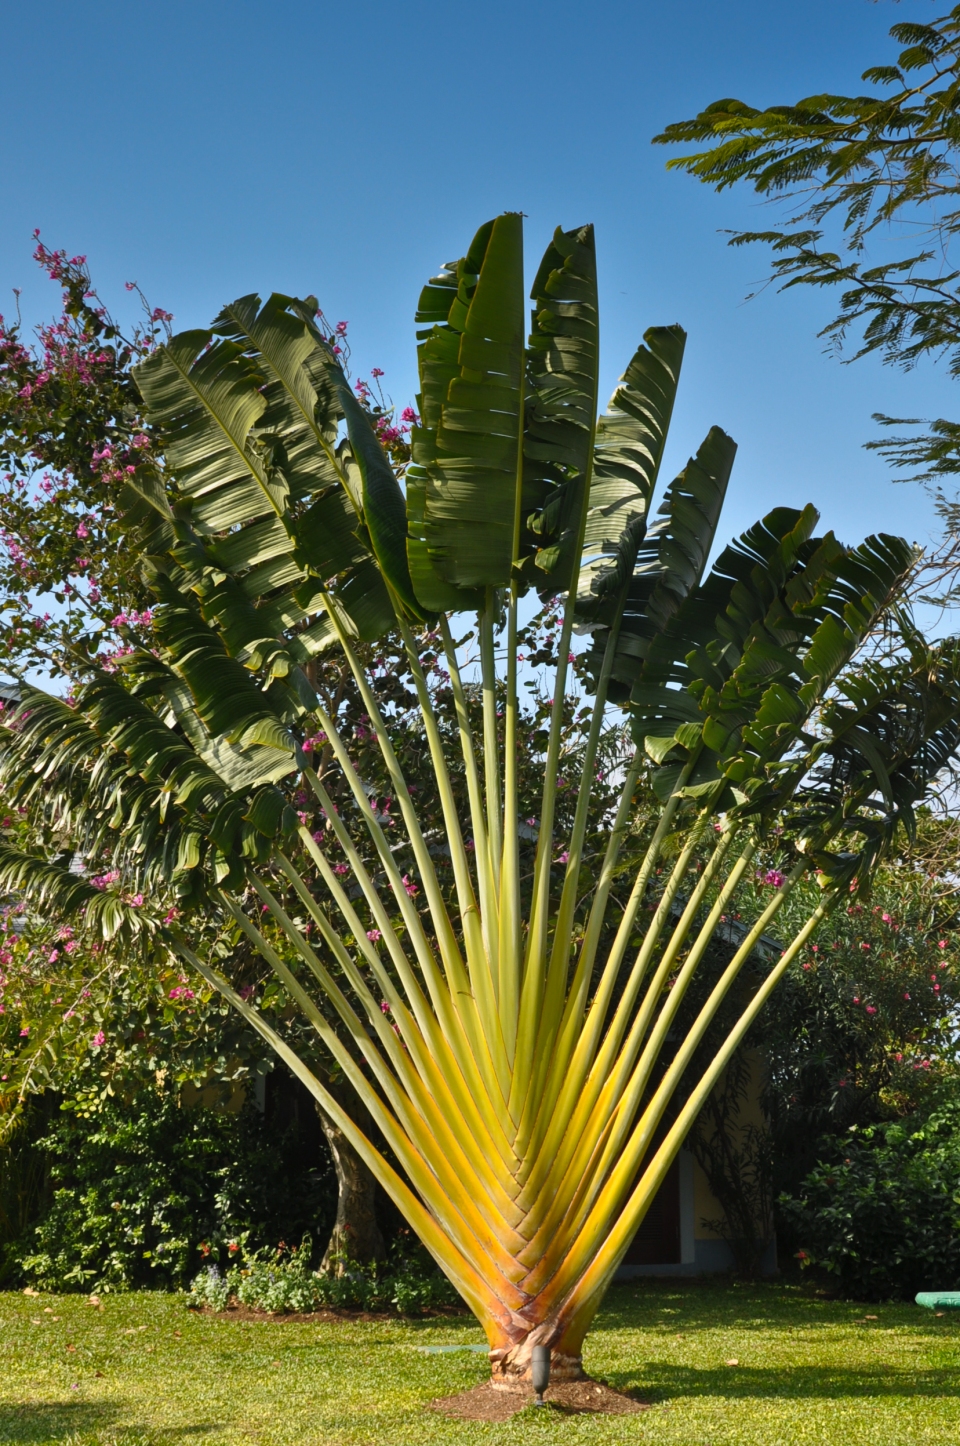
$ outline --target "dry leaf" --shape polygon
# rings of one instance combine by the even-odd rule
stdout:
[[[867,1314],[869,1315],[865,1315],[864,1320],[874,1321],[879,1319],[877,1315],[871,1315]]]
[[[26,1287],[23,1291],[23,1294],[28,1297],[38,1297],[40,1293],[36,1290],[30,1287]]]
[[[739,1365],[739,1360],[736,1358],[725,1360],[725,1364],[729,1367],[735,1367]]]
[[[77,1348],[74,1344],[69,1344],[66,1346],[66,1350],[71,1353],[75,1353]]]

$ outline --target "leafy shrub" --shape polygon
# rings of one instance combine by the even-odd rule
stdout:
[[[456,1303],[458,1298],[451,1284],[435,1269],[421,1248],[396,1247],[388,1265],[362,1267],[348,1261],[341,1262],[342,1274],[322,1273],[311,1268],[312,1241],[307,1234],[299,1247],[254,1251],[245,1256],[245,1264],[235,1263],[223,1273],[212,1263],[199,1272],[191,1283],[190,1304],[196,1307],[207,1306],[217,1311],[225,1310],[231,1298],[248,1307],[273,1312],[311,1312],[322,1308],[382,1310],[395,1309],[405,1315]]]
[[[18,1259],[22,1278],[51,1291],[183,1287],[195,1272],[198,1251],[212,1263],[229,1254],[228,1243],[243,1238],[254,1248],[313,1227],[322,1232],[335,1211],[336,1187],[331,1166],[304,1170],[296,1126],[280,1131],[250,1104],[235,1115],[204,1108],[182,1109],[173,1093],[146,1089],[129,1101],[109,1100],[92,1119],[62,1112],[39,1145],[48,1158],[53,1197],[43,1218],[22,1238]]]
[[[836,1161],[819,1164],[804,1180],[799,1197],[781,1196],[780,1207],[802,1248],[796,1253],[803,1266],[819,1267],[836,1277],[844,1293],[862,1299],[909,1298],[920,1289],[960,1289],[960,1104],[943,1107],[913,1129],[908,1122],[880,1125],[849,1134]]]

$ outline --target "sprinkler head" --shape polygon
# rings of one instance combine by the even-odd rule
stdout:
[[[543,1394],[549,1384],[551,1352],[549,1347],[543,1346],[535,1346],[532,1351],[531,1376],[535,1394],[534,1405],[539,1406],[544,1406]]]

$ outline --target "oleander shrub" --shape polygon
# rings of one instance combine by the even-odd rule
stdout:
[[[807,1175],[798,1194],[780,1196],[780,1209],[802,1246],[796,1254],[802,1266],[826,1271],[846,1295],[865,1300],[909,1298],[921,1289],[960,1289],[960,1104],[944,1105],[923,1122],[900,1121],[851,1131],[843,1142],[830,1140],[832,1154]]]

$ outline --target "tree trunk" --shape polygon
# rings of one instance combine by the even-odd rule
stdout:
[[[352,1264],[365,1265],[385,1259],[386,1253],[384,1240],[375,1215],[376,1180],[344,1135],[318,1106],[320,1122],[333,1159],[338,1183],[338,1195],[336,1219],[320,1268],[325,1273],[340,1275]],[[357,1115],[363,1111],[355,1094],[347,1106],[352,1116],[363,1129],[364,1123]]]
[[[533,1347],[540,1345],[551,1345],[550,1382],[584,1379],[581,1354],[569,1354],[559,1349],[554,1342],[558,1334],[558,1323],[554,1321],[534,1327],[520,1341],[490,1352],[492,1385],[507,1390],[529,1386]]]

